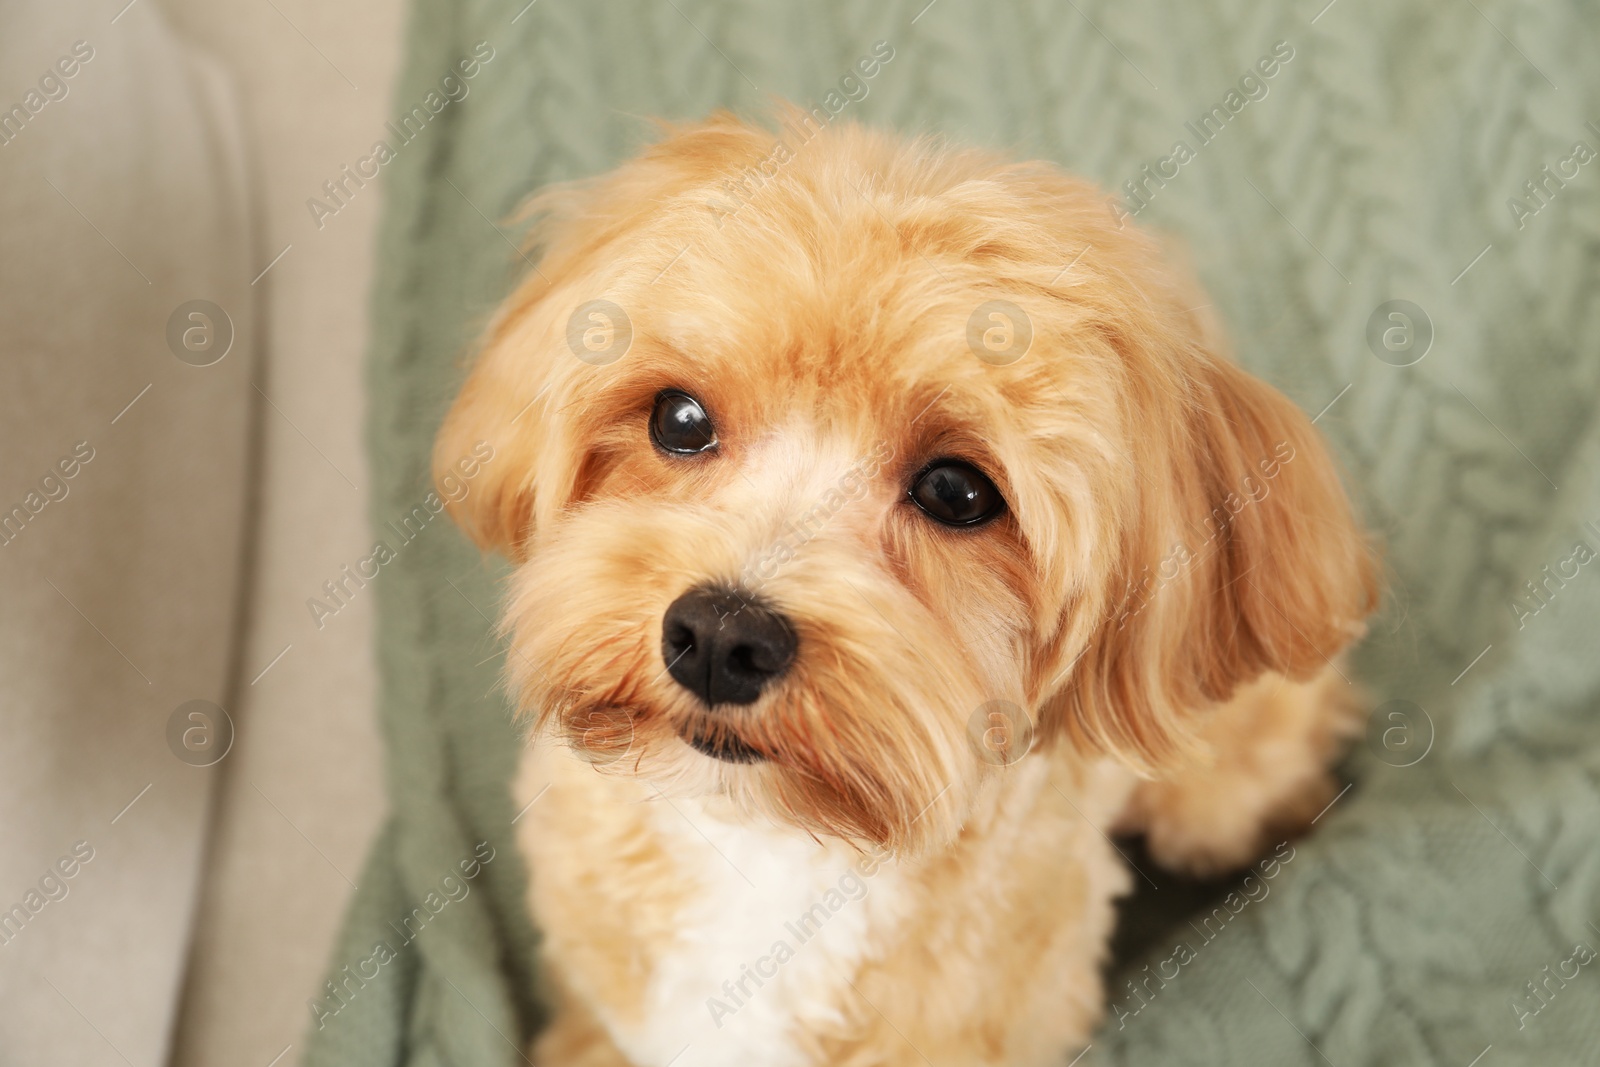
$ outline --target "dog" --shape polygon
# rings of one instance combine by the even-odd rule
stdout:
[[[1376,557],[1315,428],[1292,402],[1230,361],[1185,269],[1090,185],[1055,168],[788,111],[770,128],[725,114],[678,126],[611,174],[549,188],[530,201],[543,258],[496,313],[435,443],[438,472],[489,440],[496,456],[451,514],[477,543],[514,563],[506,594],[507,682],[531,728],[514,790],[552,1021],[534,1041],[533,1060],[546,1067],[1059,1064],[1088,1041],[1105,1007],[1102,977],[1115,902],[1131,879],[1108,834],[1142,834],[1158,863],[1205,873],[1243,866],[1335,799],[1329,765],[1360,720],[1360,699],[1337,665],[1376,605]]]

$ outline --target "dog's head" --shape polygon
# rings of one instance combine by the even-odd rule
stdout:
[[[486,439],[496,454],[452,512],[474,539],[518,563],[506,617],[510,677],[524,708],[614,773],[642,774],[665,789],[708,791],[815,832],[902,849],[946,838],[961,824],[983,780],[1032,741],[1107,752],[1148,769],[1182,752],[1191,718],[1266,669],[1299,676],[1318,670],[1357,634],[1375,599],[1373,562],[1322,442],[1294,404],[1223,359],[1193,307],[1204,302],[1149,238],[1119,223],[1095,189],[1050,168],[788,115],[774,134],[722,115],[669,136],[611,175],[541,194],[543,261],[501,309],[436,445],[441,473]]]

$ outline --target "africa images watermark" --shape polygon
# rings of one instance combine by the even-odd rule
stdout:
[[[319,1000],[310,998],[307,1002],[320,1030],[355,999],[368,983],[377,979],[385,966],[399,957],[399,952],[411,943],[449,904],[462,902],[470,893],[471,883],[496,856],[495,849],[486,841],[480,841],[474,848],[473,856],[460,860],[456,866],[459,876],[452,870],[440,877],[436,888],[427,892],[421,903],[402,916],[388,923],[396,938],[376,941],[370,954],[336,972],[337,982],[330,980],[325,983],[327,994]]]
[[[336,176],[323,183],[322,191],[326,199],[307,198],[306,206],[318,230],[323,229],[327,218],[342,211],[368,182],[377,178],[382,168],[397,158],[399,149],[419,137],[432,120],[451,103],[463,101],[471,91],[469,83],[495,56],[495,50],[486,40],[475,44],[470,57],[460,59],[452,69],[440,79],[438,89],[431,89],[396,121],[387,122],[384,127],[394,140],[382,139],[375,142],[368,154],[357,159],[354,166],[343,164]]]
[[[0,112],[0,146],[8,146],[50,103],[65,100],[70,92],[70,82],[95,56],[95,49],[86,40],[77,40],[71,45],[70,54],[61,56],[38,79],[35,88],[28,89],[20,102]]]
[[[1287,842],[1280,842],[1272,855],[1262,860],[1243,879],[1239,889],[1231,891],[1211,911],[1200,918],[1200,926],[1190,919],[1189,924],[1199,938],[1198,945],[1186,940],[1178,941],[1169,955],[1152,965],[1145,965],[1138,980],[1129,978],[1125,984],[1128,995],[1110,1007],[1120,1029],[1125,1029],[1128,1021],[1144,1010],[1169,983],[1180,977],[1181,969],[1198,958],[1200,949],[1214,941],[1231,922],[1249,906],[1264,901],[1270,893],[1270,884],[1295,857],[1297,851]]]
[[[1234,519],[1248,508],[1265,500],[1271,491],[1271,483],[1296,456],[1293,446],[1285,440],[1274,444],[1272,455],[1259,458],[1256,467],[1262,477],[1246,476],[1237,491],[1229,492],[1201,521],[1194,524],[1202,536],[1198,550],[1191,549],[1188,540],[1179,540],[1153,571],[1147,565],[1136,579],[1129,579],[1124,595],[1116,610],[1119,630],[1131,619],[1141,613],[1158,594],[1218,546],[1219,540],[1229,529]]]
[[[1180,169],[1198,157],[1200,151],[1218,138],[1230,121],[1243,112],[1249,103],[1264,100],[1270,92],[1270,83],[1297,54],[1287,40],[1280,40],[1238,79],[1237,86],[1227,90],[1221,101],[1183,125],[1196,142],[1192,147],[1186,139],[1177,140],[1168,154],[1141,168],[1141,176],[1125,181],[1122,187],[1127,199],[1109,198],[1109,208],[1119,227],[1146,209],[1158,191],[1181,173]]]
[[[1544,565],[1538,577],[1524,582],[1522,590],[1506,602],[1517,621],[1519,630],[1526,628],[1529,621],[1549,606],[1568,584],[1579,577],[1582,568],[1597,558],[1600,554],[1585,536],[1577,537],[1568,553],[1553,563]],[[1583,523],[1583,532],[1600,540],[1600,526],[1593,521]]]
[[[19,902],[0,914],[0,944],[9,945],[35,917],[51,903],[64,900],[70,892],[70,882],[95,856],[95,849],[86,841],[78,841],[72,847],[70,853],[61,856],[38,880],[36,888],[30,888]]]
[[[1567,984],[1579,977],[1581,969],[1595,960],[1597,953],[1585,943],[1576,943],[1570,954],[1555,965],[1555,970],[1548,964],[1543,967],[1536,980],[1526,981],[1527,993],[1509,1000],[1509,1005],[1521,1031],[1527,1027],[1529,1020],[1537,1016],[1565,989]]]
[[[86,440],[76,442],[71,453],[63,456],[38,480],[37,489],[30,489],[17,504],[0,513],[0,546],[9,545],[50,504],[64,500],[70,493],[70,483],[95,456],[95,448]]]
[[[724,1020],[736,1014],[753,999],[766,982],[775,979],[781,967],[796,957],[798,949],[818,935],[826,924],[849,904],[863,900],[868,893],[870,880],[891,856],[881,845],[859,859],[839,877],[836,884],[826,889],[816,901],[793,920],[784,923],[784,931],[788,936],[775,939],[768,952],[749,963],[741,964],[739,975],[723,982],[720,996],[707,997],[706,1005],[712,1020],[719,1030],[724,1024]]]
[[[870,53],[859,58],[853,67],[839,79],[837,88],[828,90],[820,103],[791,116],[786,116],[780,123],[781,136],[758,164],[745,167],[737,177],[723,180],[720,190],[723,200],[707,199],[706,206],[713,216],[719,229],[749,203],[819,134],[851,104],[864,100],[870,92],[870,83],[895,56],[895,49],[885,39],[875,42]]]
[[[871,480],[894,456],[893,446],[882,439],[864,456],[853,463],[838,480],[818,501],[804,512],[784,523],[778,536],[755,561],[746,564],[741,573],[739,587],[742,592],[758,593],[762,586],[776,576],[784,565],[796,558],[800,549],[824,530],[827,526],[850,502],[862,499]]]
[[[1557,161],[1554,172],[1549,164],[1544,164],[1536,175],[1523,183],[1520,194],[1507,198],[1507,207],[1512,219],[1519,231],[1525,228],[1530,220],[1553,202],[1568,183],[1579,177],[1581,168],[1596,159],[1599,153],[1584,140],[1576,140],[1567,154]],[[1593,120],[1586,122],[1586,127],[1600,142],[1600,126]]]
[[[306,606],[317,629],[322,631],[328,618],[338,614],[352,603],[362,589],[379,575],[383,567],[399,558],[400,552],[418,538],[449,503],[460,503],[470,492],[470,483],[495,456],[495,449],[486,441],[478,441],[471,453],[456,462],[449,471],[439,477],[438,482],[444,497],[432,489],[397,522],[386,521],[385,528],[394,535],[394,546],[386,539],[378,539],[368,555],[351,564],[345,564],[336,576],[322,583],[322,596],[307,597]]]

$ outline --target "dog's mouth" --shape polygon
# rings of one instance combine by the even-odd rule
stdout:
[[[766,755],[746,742],[727,728],[712,728],[701,722],[692,722],[681,728],[680,735],[687,744],[704,755],[729,763],[744,764],[765,761]]]

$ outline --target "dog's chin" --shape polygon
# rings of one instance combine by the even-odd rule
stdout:
[[[687,744],[702,754],[724,762],[736,764],[749,764],[767,760],[765,754],[750,745],[729,730],[713,730],[700,723],[691,723],[682,728],[680,735]]]

